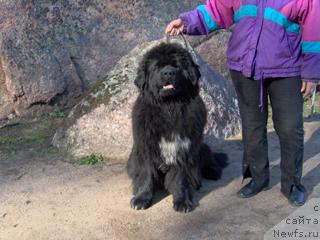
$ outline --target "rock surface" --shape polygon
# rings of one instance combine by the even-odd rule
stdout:
[[[90,93],[78,104],[72,109],[63,126],[57,132],[53,140],[54,145],[58,147],[67,149],[76,157],[83,157],[92,154],[100,154],[109,160],[122,160],[128,157],[132,146],[131,127],[131,110],[138,92],[133,83],[139,62],[144,53],[160,42],[155,40],[154,42],[142,44],[130,52],[128,56],[123,57],[105,79],[98,83]],[[200,67],[202,75],[201,88],[201,94],[206,104],[208,111],[208,123],[205,132],[205,140],[210,144],[215,143],[239,132],[240,126],[240,120],[237,108],[237,104],[233,87],[222,76],[215,72],[193,51],[189,48],[195,60]]]
[[[93,83],[105,76],[118,60],[139,43],[161,38],[166,24],[180,12],[192,9],[202,1],[198,0],[171,1],[159,0],[147,0],[135,1],[123,0],[119,1],[81,0],[43,0],[39,1],[27,0],[1,0],[0,6],[0,120],[10,117],[36,113],[49,105],[59,104],[64,107],[73,106],[81,94],[89,89]]]
[[[231,35],[231,31],[227,30],[219,30],[219,31],[211,33],[211,34],[206,40],[201,42],[201,44],[197,44],[196,50],[204,61],[212,68],[219,73],[225,78],[231,81],[231,79],[227,65],[226,55],[227,49],[227,44]]]

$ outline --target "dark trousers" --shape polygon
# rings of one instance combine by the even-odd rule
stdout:
[[[269,180],[269,165],[268,154],[267,131],[268,107],[268,95],[271,103],[273,124],[280,141],[281,155],[281,191],[287,196],[289,196],[292,185],[301,185],[303,158],[304,133],[303,126],[303,98],[301,92],[301,77],[279,78],[265,79],[263,84],[264,92],[264,108],[263,113],[259,107],[261,85],[260,81],[253,80],[245,77],[239,72],[235,71],[231,71],[231,75],[237,94],[242,122],[242,129],[244,149],[243,166],[243,178],[252,177],[259,185]]]

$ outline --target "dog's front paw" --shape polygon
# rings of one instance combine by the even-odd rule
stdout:
[[[187,199],[184,199],[180,200],[174,201],[173,207],[176,211],[180,212],[184,212],[186,213],[192,211],[193,208],[193,204],[191,200]]]
[[[138,197],[133,197],[130,202],[132,208],[136,210],[147,209],[149,206],[150,208],[151,203],[151,199],[143,198],[145,197],[142,196]]]

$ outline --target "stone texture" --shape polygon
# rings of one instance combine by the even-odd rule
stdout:
[[[166,24],[180,12],[193,8],[202,1],[198,0],[171,1],[161,0],[146,0],[136,1],[122,0],[118,1],[106,0],[43,0],[39,1],[31,0],[1,0],[0,6],[0,120],[7,118],[10,113],[19,116],[23,116],[48,105],[53,105],[57,103],[64,107],[69,107],[74,105],[82,94],[92,87],[97,80],[103,78],[119,59],[130,51],[135,46],[144,42],[161,38]]]
[[[227,49],[227,44],[231,35],[231,31],[229,30],[219,30],[219,31],[211,33],[209,37],[204,41],[197,45],[196,50],[205,62],[207,62],[209,66],[219,73],[225,78],[231,81],[231,79],[227,65],[226,57]]]
[[[138,92],[133,83],[139,62],[144,53],[160,42],[154,41],[154,42],[142,44],[130,52],[130,54],[122,58],[108,76],[96,85],[92,91],[79,103],[72,109],[64,124],[56,133],[53,140],[54,145],[61,148],[66,149],[74,156],[78,158],[89,155],[93,153],[102,155],[109,160],[122,160],[127,158],[130,152],[132,143],[131,124],[131,110]],[[208,143],[213,144],[239,132],[240,126],[240,122],[235,95],[233,88],[223,77],[213,70],[193,51],[189,48],[195,60],[200,67],[202,75],[201,88],[201,94],[208,108],[208,123],[205,132],[205,139]]]

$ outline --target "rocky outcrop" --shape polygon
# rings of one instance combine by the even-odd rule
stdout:
[[[81,157],[89,155],[93,153],[103,155],[106,159],[113,160],[122,160],[128,157],[130,152],[132,143],[131,124],[131,110],[138,93],[136,88],[133,83],[139,62],[144,53],[160,42],[156,41],[143,44],[131,51],[130,54],[122,58],[113,70],[109,73],[107,77],[97,84],[89,94],[79,103],[72,109],[63,126],[57,132],[54,137],[53,142],[55,146],[66,149],[75,157]],[[189,49],[193,55],[195,60],[200,67],[202,75],[201,86],[201,95],[206,104],[208,111],[208,123],[205,132],[205,141],[210,144],[214,144],[227,137],[236,134],[240,128],[240,122],[235,95],[233,88],[223,77],[213,70],[193,51]]]
[[[29,0],[1,0],[0,6],[0,120],[15,115],[19,116],[40,111],[50,105],[59,104],[65,107],[72,106],[84,92],[90,89],[95,82],[105,76],[108,72],[122,56],[126,54],[136,45],[148,41],[161,38],[166,24],[180,12],[193,8],[202,1],[198,0],[171,1],[159,0],[143,0],[139,1],[131,0],[111,1],[87,0],[43,0],[39,1]]]
[[[213,32],[205,41],[201,41],[201,44],[197,44],[196,50],[201,57],[209,66],[220,74],[226,79],[230,80],[231,82],[231,79],[227,65],[226,55],[227,49],[227,44],[231,35],[231,31],[227,30],[220,30],[216,32]]]

